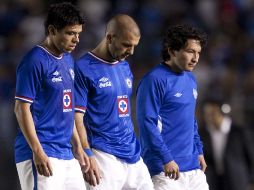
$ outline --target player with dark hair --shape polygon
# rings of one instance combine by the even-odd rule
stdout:
[[[78,60],[75,66],[75,99],[76,103],[75,110],[75,120],[83,147],[90,156],[90,161],[91,165],[90,169],[85,175],[85,179],[90,185],[90,189],[111,190],[131,189],[144,190],[154,189],[148,170],[140,156],[140,146],[136,138],[131,117],[131,107],[130,109],[133,79],[133,76],[128,63],[125,59],[134,53],[134,48],[138,45],[140,37],[140,31],[138,26],[134,20],[127,15],[116,15],[108,22],[105,36],[98,46],[92,51],[87,53]]]
[[[195,117],[195,107],[198,94],[196,81],[192,71],[198,62],[201,50],[206,43],[206,35],[198,29],[187,25],[177,25],[169,28],[164,38],[162,52],[163,62],[158,65],[147,74],[143,78],[138,86],[136,107],[138,124],[140,131],[140,139],[142,150],[142,154],[144,161],[147,165],[153,181],[156,190],[206,190],[208,187],[205,174],[206,165],[202,149],[202,144],[198,132],[198,126]]]
[[[46,38],[41,44],[36,46],[26,54],[17,69],[17,74],[15,112],[20,128],[16,137],[15,150],[15,159],[22,190],[29,190],[38,189],[42,190],[85,189],[85,185],[81,169],[85,173],[89,167],[89,160],[82,148],[74,123],[74,62],[70,53],[75,47],[79,41],[79,35],[82,31],[82,27],[84,20],[79,11],[71,3],[62,3],[52,5],[49,10],[45,24]]]

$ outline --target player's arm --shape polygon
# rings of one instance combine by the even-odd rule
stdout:
[[[195,118],[194,129],[194,141],[198,150],[199,154],[199,161],[201,168],[201,170],[205,172],[205,171],[207,167],[207,166],[203,153],[203,144],[200,138],[198,131],[198,125],[196,120]]]
[[[75,123],[74,123],[72,139],[71,140],[73,148],[73,153],[76,159],[79,161],[82,171],[85,173],[87,172],[90,166],[90,164],[89,159],[87,155],[83,150],[78,133],[76,127]]]
[[[14,111],[19,125],[33,153],[33,160],[37,170],[40,175],[47,176],[52,176],[53,174],[52,168],[48,157],[45,153],[41,145],[37,135],[31,112],[30,111],[30,103],[26,103],[19,100],[16,100],[15,104],[15,108]]]
[[[165,175],[170,177],[172,179],[179,179],[179,168],[176,162],[174,162],[173,157],[170,151],[162,138],[160,130],[158,126],[159,112],[161,106],[163,102],[164,95],[164,87],[157,78],[151,76],[142,80],[137,90],[136,109],[138,125],[140,129],[140,137],[141,143],[153,152],[158,155],[162,161],[164,165],[164,169]]]
[[[96,186],[100,181],[100,175],[99,168],[91,150],[88,142],[87,137],[86,129],[83,122],[84,113],[78,112],[76,112],[75,115],[75,122],[77,130],[82,146],[84,150],[88,154],[90,163],[90,168],[88,172],[84,175],[86,181],[91,185]]]

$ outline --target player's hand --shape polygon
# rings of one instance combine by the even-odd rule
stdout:
[[[99,168],[95,159],[94,156],[90,156],[92,157],[89,157],[90,163],[90,168],[88,172],[84,174],[84,178],[86,182],[93,186],[95,186],[99,184],[100,182],[101,177],[100,173]]]
[[[171,179],[177,180],[178,179],[179,179],[180,174],[178,165],[177,164],[175,161],[170,161],[170,162],[164,165],[164,170],[165,176],[167,176]]]
[[[86,153],[85,153],[81,147],[78,148],[73,151],[74,155],[74,156],[79,162],[82,172],[84,173],[88,172],[88,171],[90,167],[90,163],[89,158]]]
[[[204,173],[207,167],[207,165],[203,155],[199,155],[199,163],[201,167],[201,169]]]
[[[39,174],[44,176],[48,177],[53,175],[53,171],[50,161],[48,157],[45,153],[44,151],[40,151],[37,153],[33,152],[33,161],[37,170]]]

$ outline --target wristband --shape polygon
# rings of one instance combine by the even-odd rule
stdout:
[[[85,148],[83,149],[84,151],[88,156],[89,157],[93,156],[93,154],[92,150],[88,148]]]

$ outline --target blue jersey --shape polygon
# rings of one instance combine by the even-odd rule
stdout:
[[[36,46],[24,57],[17,69],[16,95],[14,99],[23,101],[31,104],[30,108],[32,115],[37,135],[42,146],[46,154],[50,157],[54,157],[60,159],[64,159],[68,160],[73,158],[70,141],[73,132],[74,116],[74,102],[72,102],[74,89],[74,61],[70,54],[65,54],[60,57],[56,57],[49,53],[47,50],[40,46]],[[16,138],[15,149],[15,157],[17,163],[32,158],[32,151],[20,129]]]
[[[198,158],[199,154],[202,154],[202,143],[198,134],[197,123],[195,119],[195,110],[197,95],[197,86],[195,78],[191,72],[183,72],[179,74],[172,72],[168,66],[164,64],[159,64],[143,78],[139,85],[137,92],[137,100],[136,105],[138,125],[140,129],[140,141],[142,149],[142,154],[144,161],[147,165],[151,175],[156,175],[163,171],[163,165],[173,160],[179,165],[180,171],[187,171],[200,168]]]
[[[120,159],[121,159],[128,163],[136,163],[140,158],[140,146],[136,138],[131,117],[131,109],[130,109],[132,89],[132,84],[133,76],[131,72],[127,61],[122,61],[115,63],[109,63],[97,57],[91,53],[87,53],[76,62],[75,69],[75,111],[77,111],[85,113],[84,118],[84,124],[86,127],[89,143],[91,147],[113,155]]]

